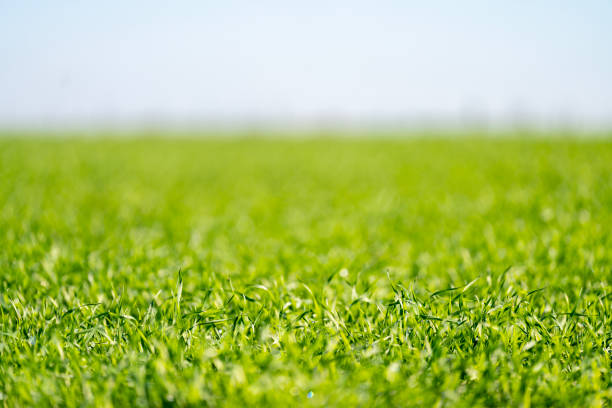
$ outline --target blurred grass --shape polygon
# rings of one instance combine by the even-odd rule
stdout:
[[[345,139],[70,139],[0,138],[0,403],[7,405],[300,405],[533,405],[610,406],[612,397],[612,250],[612,144],[609,140],[460,138],[403,140]]]

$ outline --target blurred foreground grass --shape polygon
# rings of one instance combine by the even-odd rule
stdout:
[[[612,142],[604,140],[365,140],[321,139],[308,140],[34,139],[0,139],[0,406],[254,405],[302,406],[361,405],[611,406],[612,391]]]

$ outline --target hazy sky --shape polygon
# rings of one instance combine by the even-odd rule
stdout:
[[[358,120],[411,117],[455,118],[473,115],[501,119],[527,114],[536,119],[552,121],[572,119],[589,123],[612,122],[612,1],[345,1],[96,1],[55,1],[0,0],[0,124],[119,121],[284,118],[304,120],[327,118]]]

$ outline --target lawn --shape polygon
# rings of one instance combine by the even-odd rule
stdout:
[[[161,137],[103,138],[5,137],[0,139],[0,406],[501,406],[612,406],[612,140],[597,139],[507,137],[415,138],[167,138]]]

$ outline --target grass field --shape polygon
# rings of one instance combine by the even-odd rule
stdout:
[[[400,140],[338,139],[272,140],[72,139],[0,138],[0,406],[254,406],[612,406],[612,141],[556,139],[458,139]]]

